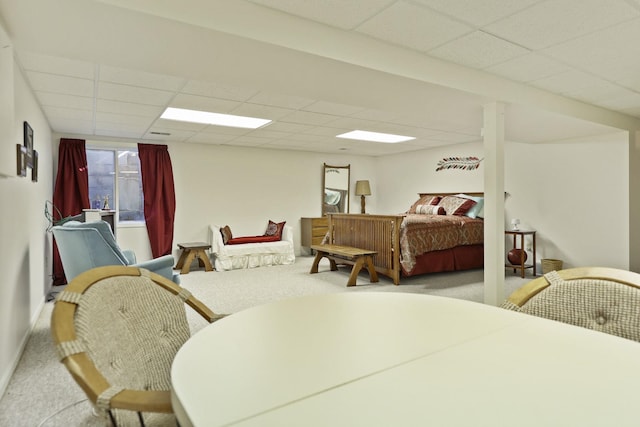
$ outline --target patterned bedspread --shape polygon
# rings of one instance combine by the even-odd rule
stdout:
[[[437,215],[407,214],[401,226],[400,237],[401,256],[400,261],[405,271],[411,271],[415,265],[416,256],[432,251],[448,249],[458,246],[479,244],[483,243],[483,220],[470,218],[465,216],[451,215]]]

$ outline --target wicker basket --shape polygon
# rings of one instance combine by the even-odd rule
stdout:
[[[542,259],[541,261],[541,265],[543,274],[545,274],[555,270],[555,271],[562,270],[563,266],[563,262],[562,260],[554,259]]]

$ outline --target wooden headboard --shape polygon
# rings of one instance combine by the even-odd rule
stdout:
[[[455,193],[418,193],[420,197],[427,196],[454,196],[460,194],[465,194],[470,196],[479,197],[484,197],[484,192],[457,192]]]

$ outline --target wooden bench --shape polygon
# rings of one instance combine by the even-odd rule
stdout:
[[[378,277],[373,262],[373,257],[377,252],[353,247],[336,245],[311,245],[311,248],[317,252],[311,269],[309,274],[317,273],[319,261],[324,257],[329,258],[331,271],[338,271],[336,261],[347,261],[354,263],[346,286],[355,286],[357,277],[363,266],[367,267],[371,283],[378,282]]]

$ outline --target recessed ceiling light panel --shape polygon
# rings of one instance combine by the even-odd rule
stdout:
[[[162,119],[172,120],[205,124],[223,126],[241,128],[256,129],[269,124],[272,120],[249,117],[225,114],[202,111],[168,107],[161,116]]]
[[[366,131],[358,130],[353,131],[338,135],[335,137],[341,138],[368,141],[387,143],[396,143],[403,142],[415,139],[415,137],[398,135]]]

